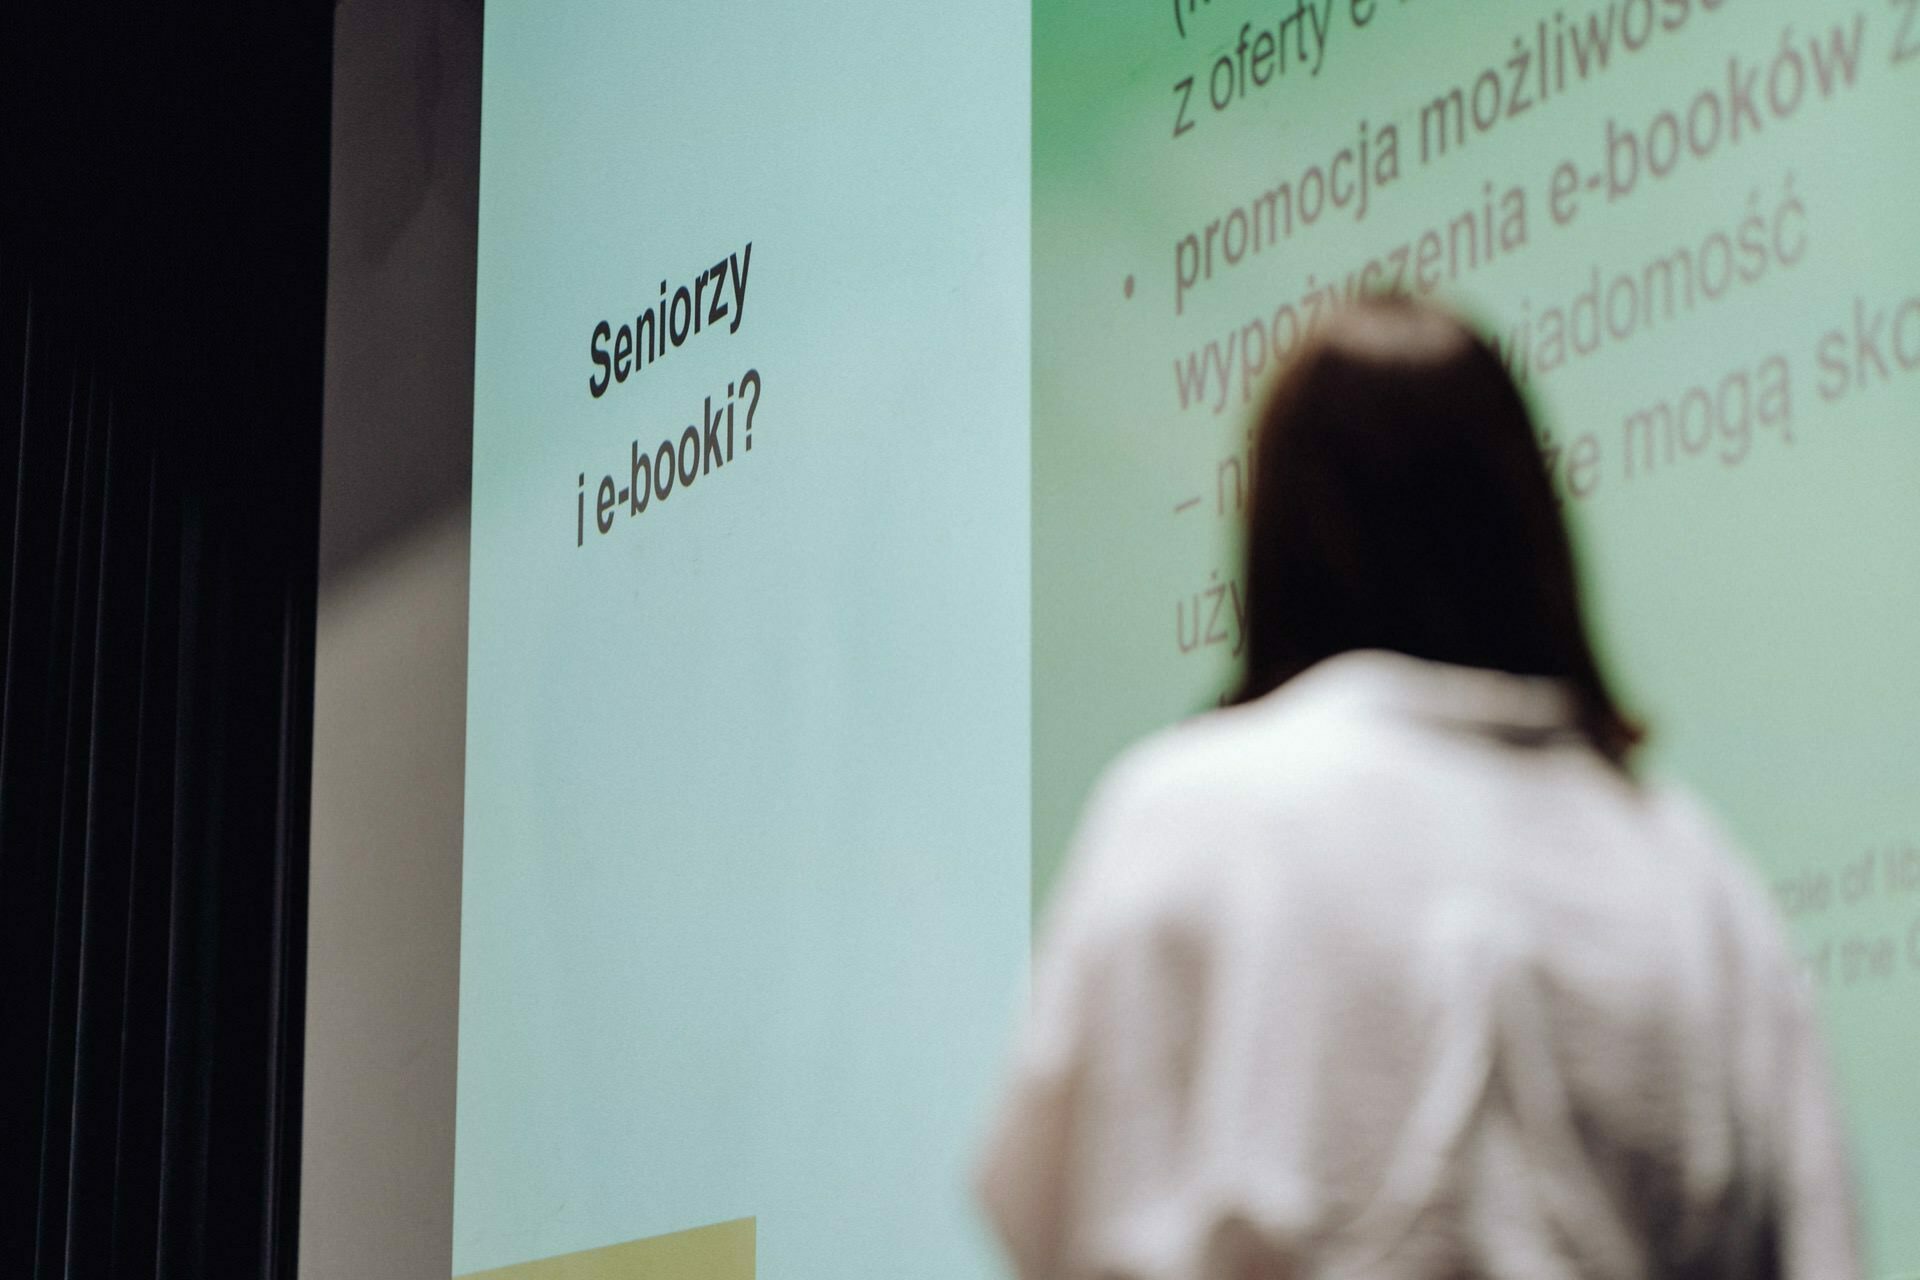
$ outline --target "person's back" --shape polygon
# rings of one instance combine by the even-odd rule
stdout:
[[[1093,805],[1039,965],[1030,1040],[985,1173],[985,1192],[1024,1275],[1074,1277],[1756,1277],[1783,1275],[1839,1280],[1857,1273],[1845,1172],[1807,1012],[1764,903],[1688,803],[1638,786],[1587,747],[1560,685],[1365,651],[1330,659],[1268,698],[1153,739],[1120,764]]]
[[[1858,1274],[1849,1180],[1809,1001],[1768,901],[1689,802],[1637,780],[1630,759],[1642,731],[1616,704],[1587,637],[1572,554],[1521,397],[1493,351],[1453,318],[1401,300],[1353,306],[1308,344],[1273,392],[1259,431],[1246,533],[1244,667],[1233,705],[1135,748],[1108,776],[1089,809],[1038,950],[1030,1026],[984,1172],[986,1201],[1025,1280],[1237,1280],[1361,1276],[1401,1280],[1717,1280],[1736,1277],[1850,1280]]]

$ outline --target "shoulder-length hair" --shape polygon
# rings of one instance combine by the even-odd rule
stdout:
[[[1249,702],[1324,659],[1354,649],[1385,649],[1439,662],[1562,679],[1578,699],[1581,729],[1601,755],[1621,765],[1642,733],[1618,708],[1600,672],[1586,627],[1571,546],[1522,397],[1493,349],[1453,316],[1404,298],[1357,302],[1331,318],[1296,357],[1271,394],[1257,432],[1245,553],[1247,643],[1243,681],[1232,701]]]

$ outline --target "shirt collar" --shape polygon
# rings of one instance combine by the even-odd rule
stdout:
[[[1355,650],[1327,658],[1285,685],[1284,689],[1461,730],[1481,732],[1512,740],[1535,741],[1579,733],[1577,700],[1571,688],[1561,680],[1435,662],[1385,650]]]

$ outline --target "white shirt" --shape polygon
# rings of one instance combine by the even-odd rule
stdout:
[[[1112,770],[1092,802],[1038,952],[1030,1017],[981,1174],[981,1196],[1024,1280],[1275,1280],[1320,1277],[1519,1280],[1759,1277],[1850,1280],[1859,1275],[1851,1186],[1811,1004],[1769,904],[1711,825],[1681,796],[1630,781],[1573,733],[1570,696],[1557,684],[1364,651],[1328,660],[1257,703],[1204,717],[1141,745]]]

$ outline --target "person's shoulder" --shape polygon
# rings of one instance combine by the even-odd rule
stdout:
[[[1272,858],[1273,849],[1283,845],[1295,851],[1319,845],[1314,836],[1351,823],[1354,814],[1379,807],[1382,795],[1380,751],[1368,724],[1304,686],[1297,690],[1289,686],[1252,703],[1208,712],[1147,737],[1122,754],[1102,776],[1085,810],[1071,861],[1078,880],[1099,882],[1102,896],[1128,901],[1155,914],[1193,898],[1206,899],[1252,860],[1270,875],[1303,873],[1300,858]]]
[[[1365,762],[1378,759],[1378,747],[1365,720],[1342,714],[1308,689],[1285,688],[1255,702],[1208,712],[1145,738],[1120,756],[1104,776],[1099,792],[1100,802],[1139,818],[1162,812],[1218,812],[1224,804],[1243,814],[1249,804],[1264,808],[1277,804],[1302,802],[1358,778]]]
[[[1252,702],[1207,712],[1144,738],[1120,755],[1103,774],[1086,804],[1048,919],[1052,954],[1088,957],[1137,947],[1142,939],[1174,940],[1213,935],[1223,920],[1248,911],[1280,910],[1329,922],[1381,911],[1377,896],[1360,891],[1366,877],[1421,859],[1424,815],[1449,804],[1447,778],[1437,776],[1431,738],[1410,732],[1363,697],[1365,670],[1350,665],[1343,671],[1311,672]],[[1401,895],[1400,905],[1417,904],[1418,895]]]
[[[1724,962],[1747,971],[1785,977],[1789,970],[1798,981],[1797,965],[1788,932],[1772,891],[1750,851],[1745,848],[1704,800],[1683,786],[1666,782],[1647,784],[1648,802],[1665,837],[1662,850],[1697,888],[1714,922]]]
[[[1709,805],[1691,789],[1667,779],[1643,781],[1638,788],[1660,838],[1664,854],[1708,883],[1714,891],[1736,897],[1748,908],[1765,899],[1749,856]]]

